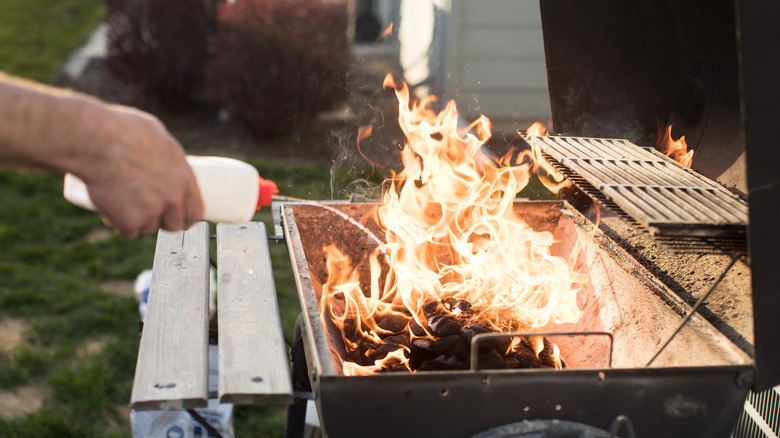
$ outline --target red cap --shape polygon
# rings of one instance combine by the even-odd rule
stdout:
[[[258,197],[258,201],[256,209],[260,210],[262,206],[266,206],[271,205],[273,195],[279,193],[276,183],[270,180],[263,179],[262,177],[258,177],[259,189]]]

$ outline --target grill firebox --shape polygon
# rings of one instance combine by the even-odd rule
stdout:
[[[326,271],[322,248],[334,243],[361,269],[366,269],[368,255],[377,244],[344,218],[316,205],[286,204],[282,212],[286,238],[296,272],[305,325],[302,335],[310,377],[324,431],[331,436],[357,436],[369,429],[372,436],[429,435],[470,436],[496,426],[526,419],[558,419],[588,424],[607,430],[618,415],[628,415],[636,428],[649,436],[669,436],[668,430],[677,430],[680,436],[717,436],[727,429],[741,410],[747,388],[735,384],[751,369],[751,359],[703,318],[695,314],[650,367],[645,365],[681,323],[681,316],[689,309],[673,293],[565,202],[516,202],[515,210],[535,229],[552,232],[559,243],[553,250],[561,255],[570,253],[578,236],[587,242],[577,256],[577,267],[591,276],[577,297],[584,314],[578,323],[556,325],[555,332],[609,332],[613,337],[611,365],[595,366],[594,355],[605,356],[604,342],[597,336],[557,336],[555,340],[570,368],[560,371],[538,370],[480,370],[382,374],[363,376],[343,376],[341,369],[344,348],[339,332],[321,319],[318,305]],[[363,217],[374,204],[330,204],[351,217]],[[654,415],[647,415],[648,405],[658,410]]]

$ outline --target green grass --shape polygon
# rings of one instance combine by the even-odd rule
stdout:
[[[48,84],[53,81],[72,50],[85,42],[90,34],[103,18],[104,14],[103,0],[0,0],[0,70]]]

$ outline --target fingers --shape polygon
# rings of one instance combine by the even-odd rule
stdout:
[[[188,228],[203,218],[203,205],[195,176],[186,159],[184,150],[157,118],[142,112],[121,106],[107,106],[98,113],[104,122],[93,125],[97,127],[96,134],[85,140],[97,143],[101,147],[93,147],[102,153],[85,161],[81,172],[75,172],[86,183],[93,202],[111,228],[121,237],[131,239],[143,234],[151,234],[160,229],[176,231]]]

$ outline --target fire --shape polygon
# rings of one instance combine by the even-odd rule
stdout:
[[[535,122],[528,128],[526,132],[528,135],[537,136],[548,136],[549,134],[546,128],[539,122]]]
[[[663,130],[659,130],[659,138],[656,147],[660,152],[668,156],[685,167],[690,168],[692,164],[692,158],[695,150],[688,150],[684,135],[677,140],[673,140],[671,135],[672,125],[669,125],[664,132]]]
[[[392,21],[385,30],[381,33],[377,39],[378,40],[380,40],[386,37],[394,35],[393,34],[393,27],[394,25]]]
[[[563,188],[567,188],[571,186],[571,182],[565,179],[563,174],[558,171],[543,158],[541,150],[535,145],[532,150],[533,158],[533,162],[535,163],[536,169],[541,168],[546,172],[547,176],[538,175],[539,179],[547,189],[556,194]],[[525,134],[531,136],[548,136],[549,134],[546,128],[539,122],[535,122],[527,129]]]
[[[576,322],[581,314],[576,301],[578,287],[587,277],[573,269],[574,261],[551,255],[550,248],[555,242],[551,233],[534,231],[513,209],[515,197],[527,184],[538,162],[533,151],[516,152],[499,159],[491,159],[480,151],[491,135],[490,121],[483,115],[466,127],[459,128],[456,106],[452,101],[438,114],[427,107],[434,97],[410,103],[407,84],[397,87],[389,74],[384,85],[393,87],[399,100],[399,122],[407,141],[401,153],[404,168],[394,176],[381,204],[372,213],[384,232],[385,242],[377,247],[370,259],[370,284],[361,284],[359,272],[334,245],[324,249],[329,277],[323,286],[320,309],[324,321],[331,321],[341,329],[347,353],[343,366],[346,375],[373,373],[382,370],[410,370],[408,354],[411,349],[425,347],[430,339],[437,341],[445,337],[446,324],[457,320],[471,328],[496,332],[533,332],[557,323]],[[538,335],[538,341],[508,342],[498,350],[531,349],[527,344],[532,342],[537,358],[545,347]],[[549,354],[560,368],[560,353],[551,347]]]

